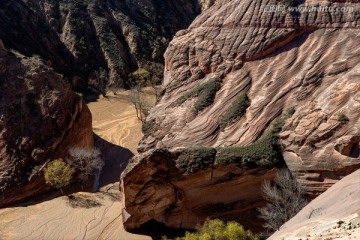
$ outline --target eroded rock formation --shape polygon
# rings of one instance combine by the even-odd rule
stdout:
[[[176,165],[175,160],[179,155],[165,150],[154,150],[132,160],[121,186],[123,203],[125,207],[123,213],[124,227],[128,230],[136,229],[142,224],[152,220],[165,223],[170,227],[179,228],[193,228],[209,216],[230,220],[238,219],[240,215],[243,226],[257,230],[261,230],[261,221],[255,222],[257,212],[253,210],[265,204],[261,197],[261,185],[265,179],[269,180],[275,178],[276,168],[269,170],[259,168],[253,169],[245,169],[235,165],[220,165],[189,175],[185,174]]]
[[[0,43],[0,207],[13,203],[49,190],[41,174],[35,174],[49,160],[67,157],[69,148],[77,146],[89,148],[93,147],[93,137],[90,112],[80,96],[73,92],[70,85],[50,68],[45,66],[38,57],[28,57],[6,50]]]
[[[296,12],[284,11],[271,12],[263,10],[269,5],[280,4],[276,1],[266,1],[237,0],[221,2],[201,14],[187,29],[178,32],[166,51],[165,58],[165,72],[163,96],[148,118],[147,132],[138,149],[143,152],[156,148],[167,148],[171,150],[198,145],[214,147],[248,145],[257,140],[266,133],[272,122],[281,115],[286,116],[286,122],[280,135],[284,159],[290,170],[298,175],[298,179],[306,188],[309,196],[313,197],[324,191],[338,180],[360,167],[357,136],[360,130],[360,80],[360,48],[357,40],[360,39],[360,4],[347,2],[321,2],[305,1],[299,6],[332,7],[343,11]],[[128,173],[123,175],[124,206],[130,217],[124,224],[130,228],[135,227],[132,219],[136,219],[138,224],[142,223],[141,216],[149,216],[170,226],[179,225],[175,217],[182,215],[181,219],[196,219],[197,214],[191,206],[175,204],[178,214],[166,208],[149,209],[157,202],[153,197],[163,193],[162,199],[176,200],[174,191],[158,191],[152,195],[153,190],[168,186],[168,183],[157,182],[154,176],[138,184],[137,170],[146,172],[145,162],[150,165],[146,153],[141,161]],[[223,131],[220,127],[222,117],[241,94],[246,94],[251,104],[247,109],[245,114],[228,123]],[[193,92],[201,86],[215,78],[221,78],[221,85],[210,105],[198,112],[196,108],[200,100],[209,100]],[[198,210],[206,206],[208,200],[206,190],[197,203]],[[189,184],[183,186],[182,192],[191,189],[190,179],[199,175],[195,174],[187,177]],[[226,201],[233,194],[224,194],[219,203]],[[223,190],[232,185],[230,181],[223,183]],[[238,215],[240,222],[244,221],[241,215]],[[238,191],[246,193],[239,186]],[[258,186],[254,186],[254,191],[258,191]]]
[[[39,55],[58,71],[68,77],[74,86],[86,88],[88,86],[92,87],[99,91],[105,91],[108,87],[129,87],[128,74],[139,67],[154,71],[156,76],[161,82],[163,69],[163,54],[169,42],[177,30],[187,27],[201,10],[201,5],[195,0],[139,1],[109,0],[105,1],[93,0],[89,1],[67,0],[3,0],[0,4],[0,36],[3,40],[6,47],[13,48],[28,56],[35,54]],[[214,1],[205,1],[204,8],[211,5]]]

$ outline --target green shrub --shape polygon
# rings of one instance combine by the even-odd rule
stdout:
[[[214,98],[215,100],[216,93],[220,88],[220,82],[216,80],[214,80],[200,92],[197,100],[195,104],[195,109],[199,112],[200,112],[206,108],[214,103]]]
[[[152,119],[152,120],[144,122],[142,126],[142,131],[144,135],[144,137],[148,137],[149,136],[154,132],[155,132],[159,129],[159,125],[157,124],[155,119]]]
[[[342,114],[338,116],[338,120],[341,124],[345,124],[350,121],[349,120],[349,119],[346,115]]]
[[[63,159],[57,159],[49,163],[44,172],[44,176],[46,183],[61,190],[62,192],[62,188],[66,187],[67,186],[71,183],[72,177],[73,172],[70,166],[66,163],[61,160]]]
[[[178,168],[186,170],[186,174],[194,173],[198,171],[206,169],[214,165],[215,160],[216,150],[213,148],[199,147],[195,147],[197,148],[189,148],[177,151],[180,154],[176,161],[176,162]]]
[[[177,106],[182,104],[187,100],[191,98],[198,97],[198,98],[195,103],[195,109],[200,112],[201,111],[212,104],[213,104],[216,93],[220,88],[221,83],[221,79],[217,77],[214,78],[200,85],[194,89],[186,93],[178,99],[177,99],[175,103]]]
[[[250,102],[246,94],[241,94],[232,104],[226,111],[223,115],[220,121],[220,129],[223,130],[228,126],[232,124],[238,119],[242,117],[245,113],[247,108],[250,106]]]
[[[258,240],[261,239],[250,231],[245,231],[243,227],[239,223],[235,222],[229,222],[225,223],[217,218],[213,220],[207,220],[202,226],[198,227],[197,231],[193,233],[187,232],[184,237],[178,238],[175,240]]]
[[[296,111],[295,107],[289,107],[291,108],[287,109],[287,116],[290,117],[294,115]]]
[[[269,132],[264,136],[262,138],[251,144],[246,146],[233,147],[221,147],[217,148],[216,160],[215,164],[229,164],[234,163],[243,165],[250,168],[259,166],[268,168],[273,166],[279,164],[282,159],[281,148],[278,143],[278,134],[281,130],[285,122],[283,118],[278,118],[280,119],[275,120]]]

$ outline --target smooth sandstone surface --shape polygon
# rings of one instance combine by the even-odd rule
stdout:
[[[281,227],[280,230],[273,234],[268,240],[272,240],[285,239],[283,240],[302,239],[320,240],[325,239],[360,239],[360,170],[357,171],[347,176],[338,182],[310,203],[295,216]]]

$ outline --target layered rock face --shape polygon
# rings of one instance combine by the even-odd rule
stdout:
[[[286,164],[292,172],[296,173],[300,182],[304,185],[310,197],[314,197],[324,191],[338,180],[360,167],[359,145],[360,121],[358,108],[360,104],[360,48],[356,40],[360,38],[360,3],[331,1],[319,3],[314,1],[294,2],[299,6],[318,7],[318,10],[298,12],[287,10],[270,11],[267,6],[279,4],[275,1],[265,1],[236,0],[222,2],[212,7],[200,15],[187,30],[179,31],[167,50],[165,56],[165,73],[163,97],[149,115],[147,128],[149,132],[140,143],[139,150],[144,152],[155,148],[166,148],[173,150],[183,147],[187,148],[197,145],[217,147],[222,146],[241,146],[250,144],[261,138],[275,119],[282,115],[286,120],[280,136]],[[139,169],[146,168],[142,161],[147,162],[146,156],[128,173],[123,175],[125,207],[132,219],[140,219],[140,216],[146,215],[172,226],[178,224],[174,217],[181,215],[183,219],[195,219],[200,215],[191,206],[181,205],[179,201],[171,202],[166,210],[162,208],[149,210],[156,201],[145,193],[151,193],[154,188],[152,183],[157,178],[151,177],[140,189],[134,181],[136,173]],[[245,113],[222,126],[223,119],[238,98],[245,93],[250,103]],[[215,79],[220,79],[220,87],[210,102],[211,95],[203,96],[201,88]],[[198,199],[197,206],[206,206],[208,199],[205,190],[203,197]],[[174,192],[165,192],[161,199],[176,199]],[[220,204],[232,198],[232,194],[224,194]],[[190,183],[179,188],[184,192],[191,189]],[[125,226],[133,227],[133,220],[125,221]],[[205,108],[199,108],[204,99],[208,101]],[[222,183],[223,189],[232,184],[225,181]],[[157,182],[157,189],[168,185]],[[333,7],[333,11],[323,10],[319,7],[327,8]],[[145,196],[142,201],[135,201],[141,196]],[[259,191],[258,185],[254,185],[254,191]],[[180,209],[176,214],[170,209]],[[187,179],[194,176],[178,176]],[[244,221],[241,215],[238,215],[240,222]]]
[[[167,226],[177,228],[193,228],[209,216],[230,220],[238,219],[241,215],[242,224],[248,228],[256,230],[261,230],[261,221],[253,221],[257,216],[256,208],[261,206],[265,203],[261,198],[261,185],[264,180],[270,180],[274,178],[277,169],[266,170],[262,169],[245,169],[235,165],[219,166],[201,171],[191,175],[186,175],[175,165],[176,154],[165,150],[155,150],[133,159],[130,165],[134,167],[128,172],[122,182],[121,189],[125,208],[123,212],[124,227],[129,230],[137,228],[148,221],[153,220],[167,224]]]
[[[201,10],[202,5],[194,0],[140,1],[109,0],[105,1],[93,0],[89,1],[67,0],[31,0],[27,1],[19,0],[5,0],[0,2],[0,36],[7,47],[15,49],[28,56],[35,54],[39,55],[58,71],[68,77],[75,86],[86,88],[88,86],[92,87],[99,91],[104,91],[108,88],[115,87],[127,87],[132,84],[128,82],[128,74],[139,67],[147,69],[152,72],[161,82],[163,69],[163,54],[169,42],[177,30],[187,27],[194,18]],[[212,1],[204,3],[204,7],[212,5]]]
[[[73,92],[70,85],[51,69],[47,67],[36,57],[26,57],[6,50],[0,43],[0,166],[0,207],[14,203],[43,192],[49,190],[41,174],[35,174],[47,162],[54,159],[67,157],[69,148],[74,147],[82,147],[89,148],[93,147],[93,137],[91,121],[91,113],[81,98]]]

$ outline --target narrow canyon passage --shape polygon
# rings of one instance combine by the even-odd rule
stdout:
[[[123,91],[115,95],[111,94],[94,102],[88,104],[93,116],[93,128],[96,135],[95,141],[97,146],[103,151],[103,159],[107,162],[100,180],[100,191],[96,193],[76,193],[69,196],[64,196],[32,205],[26,203],[18,207],[0,209],[0,239],[5,240],[9,239],[13,240],[24,239],[28,240],[49,239],[95,239],[140,240],[152,239],[148,236],[128,233],[123,229],[121,211],[122,205],[120,201],[118,180],[121,170],[125,168],[128,160],[136,151],[137,144],[142,136],[141,129],[141,123],[137,120],[135,111],[128,97],[129,92]]]

